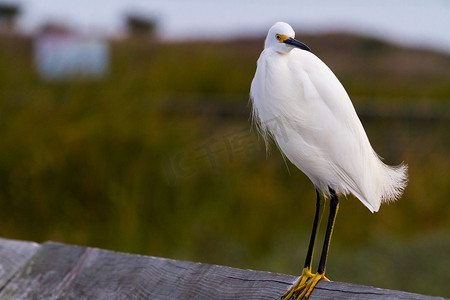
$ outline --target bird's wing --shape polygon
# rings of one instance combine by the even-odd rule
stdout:
[[[298,80],[303,82],[303,90],[305,98],[314,97],[318,97],[323,104],[327,106],[330,112],[340,121],[345,123],[350,122],[354,126],[360,127],[361,125],[349,96],[341,83],[329,67],[316,56],[310,52],[295,49],[292,51],[293,57],[292,71],[295,77],[296,75]],[[303,74],[299,75],[298,69],[303,70]],[[298,77],[302,75],[302,79]]]
[[[371,177],[370,172],[379,168],[374,168],[373,164],[378,164],[378,158],[372,149],[370,143],[348,95],[341,83],[327,65],[313,54],[309,52],[293,49],[291,72],[301,84],[300,95],[297,99],[300,105],[305,105],[304,109],[308,111],[309,117],[308,123],[315,124],[314,132],[310,133],[309,143],[320,149],[321,154],[327,157],[322,161],[327,161],[330,173],[328,181],[343,193],[351,192],[361,200],[373,212],[375,204],[366,194],[368,181]]]

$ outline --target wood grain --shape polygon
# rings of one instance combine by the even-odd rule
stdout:
[[[279,299],[283,292],[297,279],[293,276],[259,271],[237,269],[228,267],[146,256],[133,255],[93,248],[74,246],[50,242],[38,244],[0,239],[0,271],[9,268],[10,272],[0,272],[0,300],[19,299],[172,299]],[[439,298],[339,282],[320,282],[311,295],[311,299],[443,299]],[[7,251],[12,248],[17,247],[17,251]],[[17,262],[14,256],[16,252]]]
[[[36,243],[4,239],[0,238],[0,290],[8,282],[29,259],[33,256],[40,246]]]

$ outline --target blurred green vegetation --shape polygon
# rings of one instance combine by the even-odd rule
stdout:
[[[274,146],[269,157],[262,143],[252,129],[247,112],[248,92],[262,45],[262,39],[193,43],[156,43],[140,39],[112,42],[112,59],[109,76],[97,81],[44,82],[39,79],[33,68],[31,40],[24,38],[0,38],[0,237],[42,242],[48,240],[105,248],[120,251],[293,274],[299,274],[306,252],[315,206],[314,188],[307,178],[283,159]],[[448,113],[450,97],[450,57],[429,51],[397,47],[372,39],[335,34],[302,38],[335,72],[349,92],[357,108],[376,110],[378,117],[362,118],[375,150],[391,164],[405,162],[409,164],[410,181],[402,200],[382,207],[379,213],[372,214],[352,196],[342,200],[331,247],[327,275],[330,279],[449,297],[450,263],[449,175],[450,125],[448,119],[431,117],[390,118],[390,110],[429,112]]]

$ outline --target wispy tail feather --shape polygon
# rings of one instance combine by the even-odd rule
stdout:
[[[408,174],[407,176],[408,166],[403,163],[397,166],[392,166],[384,165],[384,167],[386,182],[383,187],[381,199],[382,202],[388,202],[397,200],[402,194],[407,184],[408,180]]]

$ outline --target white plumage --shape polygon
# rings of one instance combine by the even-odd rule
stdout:
[[[333,189],[339,194],[353,194],[372,212],[378,211],[380,203],[395,200],[402,194],[407,182],[407,166],[403,164],[396,167],[385,165],[372,148],[362,125],[344,88],[330,69],[304,45],[293,39],[295,33],[287,23],[278,22],[270,29],[265,42],[265,47],[258,60],[256,73],[252,82],[250,95],[253,103],[253,115],[266,141],[268,134],[272,137],[284,155],[296,166],[308,176],[318,190],[325,195],[329,195],[329,188]]]

